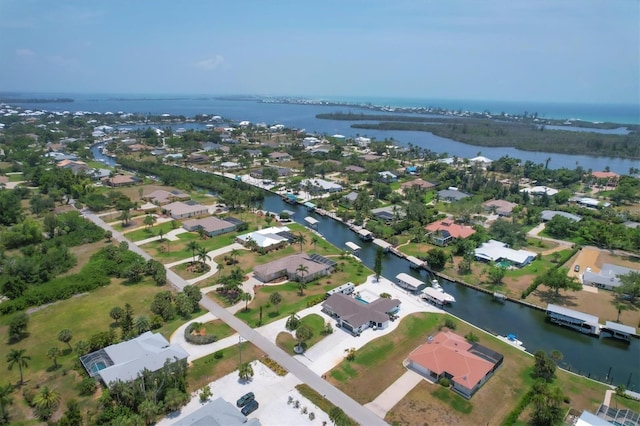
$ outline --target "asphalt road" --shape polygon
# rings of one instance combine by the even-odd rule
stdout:
[[[341,409],[356,422],[363,426],[386,425],[387,423],[371,411],[320,377],[249,326],[234,316],[224,308],[208,298],[203,298],[199,304],[204,307],[239,333],[242,338],[254,344],[280,365]],[[124,237],[122,233],[114,230],[100,218],[94,214],[83,211],[84,216],[105,230],[112,232],[113,239],[120,242],[125,241],[129,244],[129,249],[147,260],[152,259],[146,252]],[[176,288],[180,290],[189,283],[171,270],[167,270],[167,281]]]

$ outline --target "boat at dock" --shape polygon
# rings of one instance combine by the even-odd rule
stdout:
[[[502,336],[498,335],[497,338],[521,350],[525,351],[527,349],[523,346],[523,342],[516,338],[518,337],[514,334],[509,334],[506,336]]]
[[[441,289],[437,289],[433,287],[425,287],[421,294],[421,299],[432,303],[438,306],[442,306],[451,304],[455,302],[455,298],[451,295],[445,292]]]

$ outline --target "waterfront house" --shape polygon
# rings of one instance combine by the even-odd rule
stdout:
[[[257,248],[265,250],[269,250],[281,247],[291,242],[295,241],[295,236],[293,235],[288,227],[270,227],[245,234],[237,236],[235,241],[247,247],[253,245]]]
[[[391,222],[397,219],[403,219],[406,215],[405,211],[402,206],[394,205],[371,209],[371,214],[378,219],[382,220],[386,222]]]
[[[488,262],[504,263],[520,268],[528,264],[536,258],[536,253],[522,249],[516,250],[509,248],[508,245],[502,242],[494,240],[490,240],[474,250],[474,253],[476,260]]]
[[[301,187],[306,188],[307,191],[313,193],[328,193],[339,192],[343,190],[342,185],[322,179],[318,178],[314,178],[312,179],[306,179],[300,182]]]
[[[316,254],[308,255],[305,253],[291,255],[262,265],[254,266],[254,272],[255,278],[265,283],[271,282],[284,277],[291,281],[308,282],[318,278],[329,274],[335,270],[336,262],[322,256]],[[306,271],[301,270],[302,266]]]
[[[532,196],[544,196],[542,195],[553,196],[560,192],[556,189],[545,186],[532,186],[534,187],[529,187],[521,189],[520,192],[524,193],[525,192]]]
[[[452,219],[442,219],[444,220],[433,222],[425,227],[427,234],[436,245],[443,246],[453,243],[461,239],[465,239],[471,236],[476,232],[473,228],[469,226],[456,224]]]
[[[102,179],[102,182],[106,185],[113,187],[120,187],[133,185],[139,182],[141,180],[135,176],[129,175],[117,175],[112,177]]]
[[[168,191],[159,189],[151,192],[142,196],[142,200],[148,201],[152,203],[160,206],[176,201],[185,201],[190,199],[190,195],[178,190]]]
[[[188,220],[183,223],[183,228],[191,232],[197,232],[201,230],[208,236],[210,237],[234,231],[238,225],[213,216],[210,216],[199,219],[192,219]]]
[[[432,382],[436,382],[444,378],[450,380],[453,390],[469,400],[490,378],[502,363],[504,359],[503,355],[476,343],[470,343],[465,338],[450,331],[442,331],[434,336],[429,336],[426,342],[410,353],[404,363],[409,368],[419,373]]]
[[[588,266],[582,276],[583,285],[587,285],[612,291],[621,285],[620,276],[626,275],[632,272],[640,272],[633,269],[607,263],[603,264],[599,272],[595,272]]]
[[[355,299],[355,298],[340,292],[338,292],[329,296],[322,304],[322,311],[337,320],[337,326],[349,332],[354,335],[358,335],[366,329],[371,327],[375,329],[384,329],[388,327],[390,321],[390,317],[396,314],[399,310],[401,302],[397,299],[393,299],[379,298],[369,303]]]

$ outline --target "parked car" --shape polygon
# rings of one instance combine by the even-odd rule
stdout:
[[[237,401],[237,407],[243,407],[249,403],[250,401],[254,400],[255,397],[253,392],[249,392],[241,396]]]
[[[241,413],[246,416],[258,409],[259,405],[257,401],[255,399],[251,399],[241,410]]]
[[[575,265],[574,270],[575,272],[579,272],[580,270],[580,265]]]

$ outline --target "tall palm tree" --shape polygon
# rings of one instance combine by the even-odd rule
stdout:
[[[202,247],[198,247],[197,252],[198,260],[201,266],[202,270],[204,270],[205,269],[207,260],[211,260],[211,256],[209,256],[207,251],[206,248]]]
[[[8,369],[12,370],[13,366],[17,365],[19,369],[20,373],[20,385],[24,384],[23,375],[23,368],[28,368],[28,361],[32,358],[25,354],[26,349],[13,349],[7,354],[6,358],[8,365]]]
[[[311,243],[312,243],[314,247],[314,251],[318,250],[317,249],[317,245],[320,241],[320,238],[316,235],[314,234],[311,238]]]
[[[236,263],[236,259],[240,252],[239,250],[234,248],[234,250],[233,248],[229,254],[230,258],[231,257],[233,265],[234,264]]]
[[[304,293],[304,289],[306,286],[305,274],[308,273],[308,267],[302,264],[300,264],[296,270],[297,274],[298,272],[300,276],[300,286],[299,284],[300,290],[301,297]]]
[[[221,273],[224,268],[225,267],[223,263],[217,263],[217,267],[216,265],[218,279],[221,274]]]
[[[297,236],[296,235],[296,240],[300,246],[300,252],[302,252],[303,245],[307,242],[305,235],[300,232],[299,232]]]
[[[197,242],[197,241],[192,240],[188,242],[186,246],[187,249],[192,251],[193,261],[193,263],[195,263],[196,253],[200,246]]]
[[[248,302],[252,299],[250,294],[248,293],[242,293],[241,296],[241,300],[244,300],[245,302],[245,312],[248,311]]]

